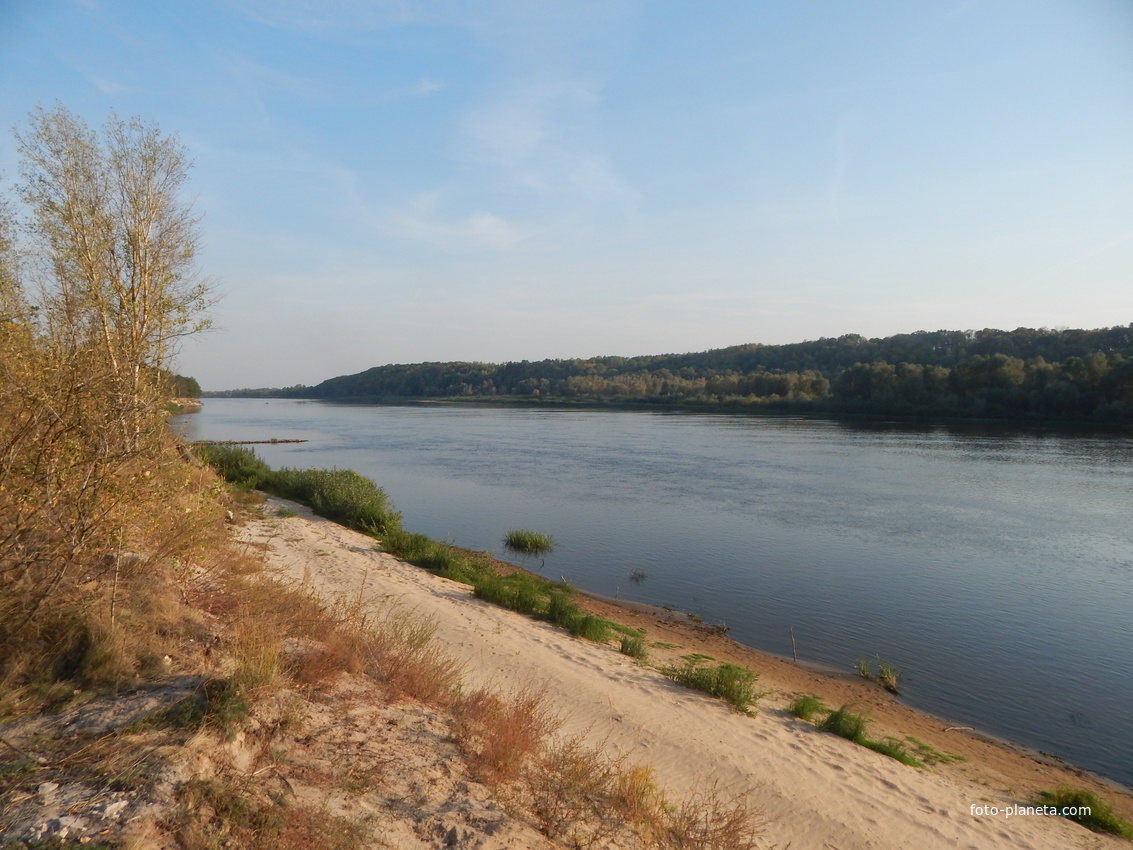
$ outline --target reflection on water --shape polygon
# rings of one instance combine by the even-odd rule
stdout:
[[[849,670],[856,658],[878,656],[903,670],[904,699],[916,706],[1061,756],[1133,786],[1133,625],[1133,546],[1127,518],[1133,492],[1133,440],[1112,436],[842,424],[815,420],[629,412],[517,410],[427,405],[407,407],[340,405],[318,402],[215,399],[182,421],[192,439],[307,438],[309,443],[255,447],[272,466],[349,467],[377,480],[401,511],[406,528],[474,548],[501,552],[500,537],[508,528],[523,527],[551,533],[558,543],[544,570],[595,592],[695,611],[711,622],[727,622],[735,639],[764,650],[789,655],[792,626],[801,658]],[[629,581],[635,569],[647,574],[641,583]]]

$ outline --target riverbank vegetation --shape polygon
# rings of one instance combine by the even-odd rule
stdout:
[[[219,392],[208,395],[377,400],[445,399],[598,405],[640,405],[718,410],[1010,419],[1031,421],[1133,423],[1133,329],[1132,325],[1091,330],[1037,329],[917,332],[870,340],[856,334],[785,345],[749,344],[691,354],[555,360],[498,364],[460,362],[389,365],[327,380],[315,386]]]
[[[217,520],[213,476],[186,463],[165,427],[166,406],[178,382],[168,370],[177,340],[207,327],[208,289],[195,274],[196,218],[179,196],[188,166],[181,146],[149,124],[113,117],[97,132],[60,107],[31,114],[27,128],[16,133],[22,177],[14,203],[0,206],[0,684],[9,700],[37,699],[63,680],[117,681],[148,668],[164,634],[184,629],[174,588],[190,562],[206,549]]]

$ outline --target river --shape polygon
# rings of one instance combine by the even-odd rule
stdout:
[[[727,625],[733,638],[759,650],[790,656],[792,629],[799,658],[849,672],[858,658],[886,661],[902,671],[902,699],[911,706],[1043,751],[1133,787],[1133,439],[1117,435],[843,423],[825,420],[674,413],[521,409],[448,405],[370,406],[292,400],[208,399],[201,412],[177,418],[189,439],[307,439],[306,443],[254,447],[271,466],[351,468],[377,481],[402,513],[405,528],[467,547],[502,554],[501,536],[514,527],[551,533],[557,543],[551,556],[525,566],[601,594],[669,606]]]

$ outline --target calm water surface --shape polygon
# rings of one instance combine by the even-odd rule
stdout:
[[[1133,439],[1109,436],[1004,433],[854,426],[825,421],[632,412],[515,410],[434,405],[398,407],[278,400],[210,399],[200,413],[180,418],[190,439],[305,438],[309,443],[254,447],[271,466],[351,468],[378,481],[401,511],[405,528],[468,547],[502,553],[500,537],[517,526],[551,533],[557,546],[540,571],[598,593],[678,608],[730,626],[734,639],[762,650],[789,655],[792,626],[801,658],[848,671],[858,658],[879,656],[902,670],[904,702],[1050,753],[1133,786],[1133,533]],[[629,581],[635,569],[647,574],[640,584]]]

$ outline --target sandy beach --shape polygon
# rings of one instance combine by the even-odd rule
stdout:
[[[876,685],[852,677],[823,674],[737,645],[720,632],[666,612],[625,606],[582,596],[579,602],[596,614],[645,630],[653,666],[696,652],[758,671],[758,690],[765,692],[753,717],[732,713],[724,702],[673,684],[653,669],[619,653],[616,647],[582,641],[557,628],[472,598],[471,588],[443,579],[376,550],[372,539],[315,516],[303,506],[269,497],[264,516],[237,529],[241,539],[266,552],[271,569],[283,580],[305,586],[327,599],[348,598],[388,611],[391,605],[425,618],[436,627],[435,640],[462,663],[465,685],[507,692],[529,687],[544,689],[549,703],[563,720],[562,735],[576,735],[631,764],[652,765],[659,782],[675,797],[715,783],[727,795],[746,794],[767,822],[762,845],[771,848],[1028,848],[1126,847],[1129,842],[1095,834],[1062,818],[1017,812],[1015,807],[1032,805],[1037,791],[1067,784],[1096,791],[1126,820],[1133,819],[1133,796],[1128,791],[1060,763],[908,709]],[[831,708],[850,702],[871,718],[871,737],[913,738],[960,759],[919,770],[817,729],[783,710],[799,694],[819,694]],[[297,516],[273,516],[282,506]]]

